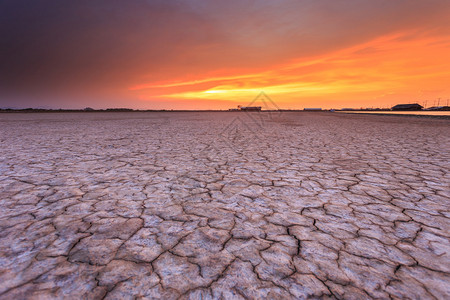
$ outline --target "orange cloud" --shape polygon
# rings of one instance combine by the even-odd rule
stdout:
[[[435,35],[420,35],[416,32],[402,32],[379,37],[367,42],[338,51],[314,57],[295,59],[281,65],[276,65],[256,72],[238,73],[226,73],[215,76],[206,76],[184,81],[161,82],[133,86],[130,90],[141,92],[140,99],[176,99],[190,101],[194,100],[201,106],[202,101],[222,101],[222,109],[228,103],[232,105],[237,103],[244,104],[254,98],[260,91],[264,91],[283,108],[301,108],[310,106],[335,107],[351,106],[356,107],[365,106],[386,107],[398,102],[420,102],[428,98],[449,96],[447,87],[450,77],[450,37]]]

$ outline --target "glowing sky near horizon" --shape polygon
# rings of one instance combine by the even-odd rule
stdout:
[[[262,90],[281,108],[321,107],[326,108],[359,107],[388,107],[398,103],[436,104],[436,99],[441,98],[441,106],[450,98],[450,1],[439,0],[359,1],[312,0],[252,1],[143,1],[110,1],[0,0],[0,107],[93,108],[120,107],[147,109],[223,109],[249,104]]]

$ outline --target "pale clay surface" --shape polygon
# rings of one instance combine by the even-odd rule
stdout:
[[[379,298],[450,299],[450,150],[450,121],[402,117],[340,115],[329,113],[274,113],[118,113],[0,114],[0,299],[70,298],[75,299],[183,298],[196,299],[325,298],[356,299]]]

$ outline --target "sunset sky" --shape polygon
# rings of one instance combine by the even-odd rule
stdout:
[[[450,0],[359,0],[351,1],[337,0],[225,1],[203,0],[178,1],[58,0],[0,0],[0,108],[82,108],[89,106],[94,108],[125,107],[143,109],[224,109],[248,104],[263,90],[279,108],[291,109],[309,107],[335,108],[350,107],[388,107],[398,103],[426,103],[431,107],[439,97],[443,105],[450,97]]]

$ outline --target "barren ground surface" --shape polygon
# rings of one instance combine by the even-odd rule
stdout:
[[[347,299],[396,298],[450,299],[450,121],[404,117],[339,115],[330,113],[208,113],[98,113],[0,114],[0,299],[43,298],[99,299],[156,298],[226,299],[288,298],[343,298]]]

